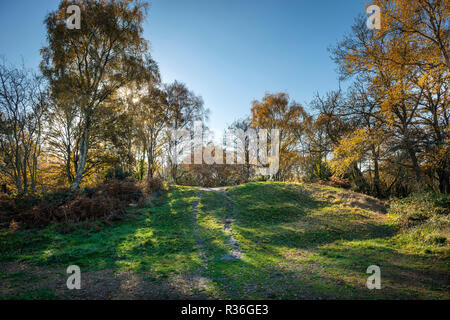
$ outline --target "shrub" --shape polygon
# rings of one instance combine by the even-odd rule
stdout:
[[[107,222],[112,220],[119,219],[125,208],[131,202],[137,202],[143,198],[143,194],[142,187],[131,178],[122,181],[118,180],[111,180],[95,188],[86,188],[82,191],[72,191],[68,189],[61,189],[45,195],[40,198],[28,196],[14,199],[3,196],[0,199],[0,228],[4,228],[8,227],[16,229],[19,227],[42,227],[53,223],[66,222],[80,222],[101,219]]]
[[[46,202],[18,214],[15,218],[21,226],[28,227],[40,227],[61,222],[77,222],[101,219],[108,221],[118,219],[123,212],[127,202],[121,200],[110,196],[106,194],[96,194],[90,198],[81,193],[77,193],[73,198],[62,204]]]
[[[91,198],[82,197],[68,203],[61,208],[65,216],[69,218],[68,220],[77,222],[102,218],[108,221],[118,218],[123,211],[126,203],[117,198],[106,195],[97,195]]]
[[[121,166],[116,166],[116,167],[108,169],[106,173],[105,178],[106,181],[111,180],[124,180],[132,176],[133,174],[130,172],[125,171]]]
[[[448,245],[450,238],[450,225],[449,204],[450,196],[445,194],[425,193],[421,194],[413,194],[405,198],[392,200],[390,204],[389,214],[393,219],[403,230],[398,237],[400,241],[424,248],[426,253],[441,249]]]
[[[132,178],[128,178],[122,181],[120,180],[111,180],[106,182],[98,187],[93,195],[105,194],[113,198],[116,198],[125,201],[129,202],[134,201],[138,201],[143,195],[143,191],[140,185]]]
[[[437,194],[429,192],[430,193],[413,194],[405,198],[392,200],[390,204],[389,214],[391,214],[397,222],[399,222],[402,227],[411,227],[422,223],[434,216],[448,214],[450,209],[450,196],[443,194]]]
[[[23,194],[19,196],[14,197],[3,194],[0,197],[0,228],[5,228],[11,225],[14,219],[16,225],[20,225],[20,219],[17,218],[19,214],[39,204],[41,201],[39,197],[28,194]]]
[[[319,180],[318,183],[322,185],[325,185],[334,187],[338,187],[348,189],[351,187],[351,184],[349,180],[347,179],[342,179],[335,177],[331,177],[329,181]]]
[[[8,227],[13,220],[14,216],[17,215],[18,211],[15,201],[11,198],[9,197],[5,194],[0,194],[0,228],[4,228]]]
[[[450,242],[450,215],[436,215],[422,223],[409,228],[404,230],[405,231],[399,234],[399,240],[409,244],[429,249],[432,248],[433,250],[438,248],[447,246]]]
[[[150,178],[146,180],[146,190],[148,193],[152,193],[163,190],[164,187],[163,184],[162,180],[159,178]]]
[[[314,159],[309,159],[302,164],[303,170],[302,181],[307,182],[314,182],[319,180],[322,181],[328,181],[332,175],[332,172],[328,162],[326,161]]]
[[[66,202],[70,200],[74,195],[74,193],[68,188],[62,188],[53,192],[43,195],[42,200],[44,202],[59,204],[65,203]]]

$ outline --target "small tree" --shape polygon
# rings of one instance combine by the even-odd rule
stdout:
[[[105,101],[119,89],[131,81],[138,79],[145,79],[148,75],[143,62],[144,54],[147,48],[147,42],[142,36],[143,30],[142,25],[146,11],[146,5],[138,1],[99,1],[95,0],[77,1],[62,0],[57,10],[49,14],[46,19],[48,45],[41,50],[43,58],[41,68],[44,74],[49,79],[54,95],[65,95],[69,92],[74,100],[74,104],[66,104],[66,107],[78,109],[80,117],[78,154],[76,172],[72,184],[73,189],[79,188],[84,173],[88,155],[92,130],[102,115],[102,110]],[[80,29],[67,29],[65,21],[67,7],[73,4],[80,6],[82,18]]]
[[[41,78],[24,69],[20,69],[6,66],[4,62],[0,67],[0,172],[4,175],[8,177],[19,193],[30,191],[34,192],[36,188],[38,168],[38,159],[41,149],[43,120],[48,101],[47,96],[46,88]]]

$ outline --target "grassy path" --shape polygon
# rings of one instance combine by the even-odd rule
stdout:
[[[233,235],[232,230],[232,224],[234,217],[232,202],[230,198],[227,194],[225,188],[201,188],[205,192],[216,192],[222,195],[225,199],[224,205],[226,208],[226,213],[224,223],[224,230],[228,236],[227,240],[231,248],[229,253],[222,257],[222,259],[227,260],[240,259],[242,258],[242,254],[239,242],[236,239]]]
[[[154,202],[150,208],[131,209],[126,217],[110,226],[95,222],[74,226],[53,226],[40,230],[24,230],[13,233],[0,231],[0,298],[38,299],[47,298],[70,299],[217,299],[406,299],[450,299],[449,245],[424,246],[410,241],[384,214],[382,204],[373,199],[346,191],[321,186],[278,183],[251,183],[240,186],[216,190],[187,187],[175,187]],[[80,266],[82,273],[82,290],[72,292],[66,288],[66,267],[74,264]],[[379,265],[382,273],[382,289],[371,291],[364,286],[367,278],[366,270],[369,265]]]

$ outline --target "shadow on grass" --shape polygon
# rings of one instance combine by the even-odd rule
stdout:
[[[166,194],[147,213],[130,217],[126,220],[100,229],[79,230],[63,236],[51,228],[40,231],[22,231],[14,235],[0,235],[0,262],[14,261],[53,267],[53,270],[32,266],[25,267],[25,274],[36,272],[41,286],[29,291],[36,284],[11,278],[8,274],[0,278],[14,294],[40,298],[43,292],[55,292],[57,297],[75,299],[186,299],[209,298],[236,299],[299,299],[448,298],[448,263],[437,258],[401,252],[390,240],[397,230],[363,212],[336,209],[336,204],[316,199],[313,194],[280,183],[266,184],[256,183],[232,188],[229,193],[233,204],[232,230],[244,255],[241,259],[223,259],[231,249],[224,227],[227,211],[227,202],[222,194],[204,191],[200,200],[198,220],[193,219],[192,206],[198,195],[198,189],[177,187]],[[65,287],[65,269],[70,263],[82,267],[84,292],[69,292]],[[380,265],[382,272],[382,290],[369,291],[365,286],[367,267],[373,264]],[[204,246],[196,246],[195,228]]]
[[[175,188],[158,200],[158,204],[145,214],[130,216],[124,220],[111,226],[103,226],[98,230],[80,228],[69,234],[59,234],[55,225],[39,231],[33,230],[20,231],[15,234],[0,234],[2,263],[12,262],[27,263],[27,268],[35,268],[35,273],[42,273],[40,266],[60,271],[62,278],[57,282],[65,285],[64,272],[67,265],[77,265],[81,268],[86,285],[94,289],[85,291],[88,297],[96,296],[107,298],[108,293],[123,292],[122,287],[131,286],[130,292],[144,293],[149,297],[192,297],[198,294],[188,288],[197,281],[191,274],[201,262],[197,255],[193,237],[193,226],[191,218],[191,206],[194,192],[187,188]],[[145,289],[152,286],[161,289],[162,295],[156,295],[154,291]],[[143,281],[138,280],[142,275]],[[90,275],[93,279],[89,283]],[[102,274],[104,270],[108,275]]]
[[[398,230],[393,226],[386,223],[374,214],[342,208],[336,209],[336,204],[328,201],[318,200],[312,192],[304,192],[304,188],[296,186],[293,188],[284,184],[267,184],[256,183],[232,188],[229,193],[238,211],[235,229],[243,245],[246,261],[237,261],[227,266],[219,265],[214,268],[220,276],[227,275],[227,283],[220,283],[224,295],[234,298],[263,299],[342,298],[346,299],[397,298],[437,298],[448,297],[448,263],[437,267],[431,259],[418,254],[407,254],[393,247],[389,247],[392,238]],[[385,290],[370,291],[364,286],[367,278],[366,269],[374,263],[382,268]],[[306,258],[286,258],[289,254],[293,255],[304,252]],[[366,242],[371,245],[365,246],[355,246]],[[372,243],[382,243],[379,248]]]
[[[320,201],[313,197],[312,193],[299,186],[295,188],[285,184],[252,184],[242,187],[238,187],[230,192],[239,213],[236,222],[241,237],[257,245],[267,243],[284,246],[290,248],[310,248],[340,240],[357,240],[379,238],[390,238],[398,231],[395,227],[375,220],[371,216],[362,214],[349,208],[337,208],[335,203],[324,201]],[[241,201],[243,194],[245,199]]]
[[[392,298],[407,296],[421,298],[445,296],[449,299],[450,285],[450,278],[449,271],[450,263],[447,259],[421,254],[406,253],[399,250],[393,244],[379,239],[374,240],[370,240],[347,242],[340,242],[319,248],[318,253],[318,260],[326,266],[333,270],[336,275],[343,274],[364,274],[368,265],[376,265],[380,267],[383,286],[385,294]]]

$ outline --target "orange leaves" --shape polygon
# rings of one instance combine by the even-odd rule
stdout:
[[[366,149],[370,144],[370,137],[366,129],[362,128],[357,130],[351,135],[346,138],[340,140],[338,146],[334,150],[334,158],[331,164],[333,170],[335,175],[341,177],[347,172],[349,168],[353,163],[358,161],[365,155]]]
[[[266,128],[264,129],[276,128],[281,129],[295,126],[299,124],[300,119],[305,117],[306,114],[302,106],[293,101],[290,103],[288,94],[282,92],[275,94],[266,94],[261,102],[256,100],[252,102],[252,125],[257,127]]]

